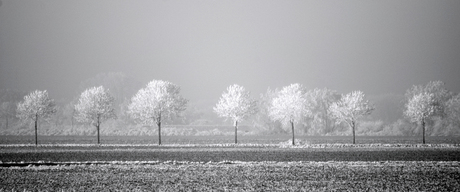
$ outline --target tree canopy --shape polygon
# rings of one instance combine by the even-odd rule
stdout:
[[[218,114],[221,117],[230,118],[235,122],[239,122],[246,119],[250,116],[257,112],[257,104],[256,100],[252,99],[250,96],[250,92],[245,90],[245,87],[235,84],[228,87],[226,92],[223,93],[220,99],[214,108],[214,112]]]
[[[406,109],[405,114],[412,122],[419,122],[427,118],[432,115],[433,115],[436,110],[436,104],[435,99],[433,94],[429,93],[420,93],[418,94],[413,96],[406,105]]]

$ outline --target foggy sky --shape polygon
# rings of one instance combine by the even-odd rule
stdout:
[[[356,90],[375,95],[391,93],[402,94],[414,84],[424,84],[434,80],[444,81],[450,90],[460,93],[460,0],[387,0],[383,1],[251,0],[208,0],[185,1],[167,0],[161,1],[81,0],[77,1],[43,0],[26,1],[2,0],[0,8],[0,89],[13,88],[27,91],[47,89],[52,97],[70,99],[78,95],[77,88],[81,82],[102,72],[123,72],[145,84],[154,79],[166,80],[181,86],[183,96],[194,102],[206,100],[215,103],[229,85],[236,83],[246,87],[255,97],[269,88],[278,88],[299,82],[309,89],[326,87],[344,93]]]

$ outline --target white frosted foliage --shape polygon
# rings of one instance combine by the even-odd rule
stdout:
[[[246,119],[257,112],[257,104],[255,100],[250,97],[250,92],[246,91],[244,87],[235,84],[228,87],[226,92],[223,93],[220,99],[216,105],[213,109],[220,117],[230,118],[235,122],[239,122]]]
[[[111,96],[107,89],[102,86],[97,87],[93,87],[86,90],[80,95],[79,102],[75,105],[76,115],[76,119],[81,122],[89,122],[96,126],[100,125],[101,122],[107,119],[116,117],[113,106],[114,100],[113,96]]]
[[[287,125],[291,123],[295,124],[299,122],[304,116],[308,116],[310,113],[309,106],[307,102],[306,95],[306,91],[301,84],[292,84],[289,86],[285,86],[282,90],[278,92],[277,96],[272,100],[272,104],[269,115],[273,121],[280,121],[283,125]]]
[[[134,119],[139,120],[142,124],[149,125],[154,125],[160,123],[162,119],[167,119],[179,114],[186,109],[187,100],[183,98],[180,94],[180,87],[176,85],[166,81],[158,80],[153,80],[144,88],[138,91],[136,95],[132,97],[130,105],[128,107],[129,113]]]
[[[409,101],[406,105],[406,109],[405,114],[412,122],[420,122],[430,116],[433,115],[436,109],[435,106],[435,100],[433,94],[427,93],[419,93],[421,94],[414,95]]]
[[[42,91],[36,90],[25,96],[23,101],[17,104],[17,117],[23,120],[25,120],[30,119],[34,121],[38,120],[38,118],[46,118],[55,113],[56,111],[54,100],[49,98],[48,93],[46,90]]]
[[[372,112],[374,108],[370,105],[368,100],[365,100],[365,96],[363,92],[359,91],[353,91],[353,92],[342,96],[342,97],[339,101],[332,104],[331,107],[331,111],[333,116],[340,121],[351,125],[351,123],[356,121],[359,118],[363,116],[368,115]]]

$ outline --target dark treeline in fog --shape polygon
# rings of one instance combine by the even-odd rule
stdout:
[[[406,92],[399,94],[367,95],[363,94],[372,109],[364,116],[357,119],[355,132],[357,136],[390,135],[411,136],[424,134],[428,136],[460,135],[460,94],[448,91],[442,81],[433,81],[426,84],[408,87]],[[55,100],[56,110],[49,118],[39,120],[38,135],[96,135],[96,130],[91,123],[77,121],[75,106],[79,100],[80,94],[89,88],[103,86],[114,99],[112,104],[116,118],[109,118],[101,124],[100,135],[146,135],[153,136],[158,134],[156,126],[149,126],[140,124],[133,119],[127,111],[132,97],[145,85],[122,73],[102,73],[92,78],[82,81],[79,87],[75,89],[75,97],[64,100]],[[295,135],[352,135],[351,126],[339,120],[334,114],[331,107],[343,99],[348,93],[342,93],[326,88],[315,88],[304,92],[302,97],[307,103],[308,113],[295,120]],[[185,109],[182,113],[165,120],[162,125],[162,135],[185,135],[189,136],[200,135],[234,135],[234,122],[226,121],[213,112],[212,106],[203,105],[195,101],[189,101]],[[266,92],[259,95],[251,94],[257,104],[257,110],[252,112],[244,121],[238,121],[238,134],[245,135],[291,134],[290,126],[274,120],[270,115],[274,99],[282,88],[273,89],[267,88]],[[22,121],[18,118],[17,106],[29,92],[9,89],[0,90],[0,135],[34,135],[33,124],[29,121]],[[420,110],[426,110],[425,116],[416,116]],[[226,88],[222,86],[222,93]],[[54,93],[49,93],[51,98]]]

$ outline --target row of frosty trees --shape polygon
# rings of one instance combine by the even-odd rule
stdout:
[[[327,89],[316,89],[308,91],[300,84],[292,84],[279,90],[268,90],[266,95],[259,101],[250,97],[250,92],[240,85],[232,85],[227,88],[214,108],[214,110],[220,117],[224,117],[233,121],[235,132],[235,143],[237,143],[237,137],[238,123],[257,113],[266,114],[270,120],[282,123],[284,128],[292,130],[292,144],[295,145],[295,125],[304,123],[306,119],[325,119],[322,123],[327,124],[323,127],[328,128],[328,118],[334,119],[336,123],[344,123],[350,127],[353,137],[353,145],[355,141],[355,134],[357,127],[357,121],[362,117],[370,114],[375,108],[365,97],[362,91],[355,91],[340,96],[334,91]],[[163,121],[179,115],[186,109],[188,101],[180,95],[180,87],[170,82],[159,80],[153,80],[144,88],[139,90],[132,98],[127,110],[128,114],[140,124],[158,127],[158,140],[161,145],[161,125]],[[443,81],[433,81],[424,86],[414,86],[406,92],[407,101],[405,105],[405,116],[413,122],[421,125],[423,133],[423,143],[425,143],[425,124],[436,119],[457,119],[460,114],[460,94],[454,94],[444,88]],[[103,86],[89,88],[82,92],[75,107],[75,117],[78,121],[91,123],[96,127],[98,144],[100,142],[100,124],[108,119],[116,118],[113,104],[115,99]],[[56,112],[55,102],[49,98],[47,91],[41,91],[37,90],[25,96],[23,101],[17,104],[17,117],[23,120],[31,120],[35,125],[35,143],[38,144],[37,135],[37,123],[40,118],[46,118]]]

